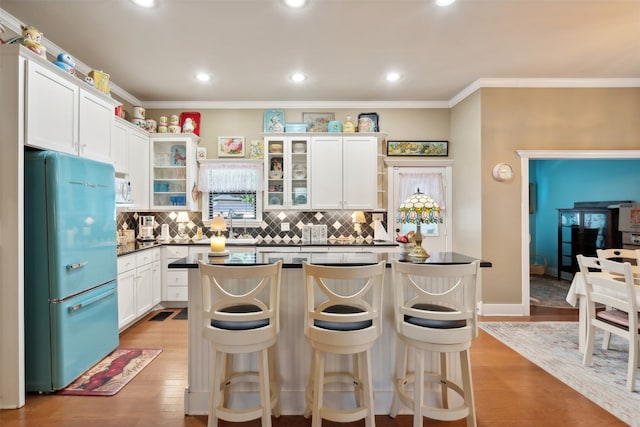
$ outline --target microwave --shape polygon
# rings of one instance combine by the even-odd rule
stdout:
[[[124,206],[129,205],[133,203],[131,189],[131,183],[128,179],[124,178],[117,178],[116,176],[115,181],[116,205],[119,206]]]

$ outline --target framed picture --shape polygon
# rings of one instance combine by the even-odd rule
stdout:
[[[379,132],[378,115],[377,113],[362,113],[358,115],[358,119],[357,132]]]
[[[397,140],[393,141],[389,140],[387,143],[387,156],[438,156],[436,157],[448,156],[448,141],[430,141],[408,140]]]
[[[307,132],[328,132],[328,126],[329,122],[335,120],[335,113],[313,113],[303,112],[302,115],[303,122],[307,123]]]
[[[245,157],[245,138],[237,136],[219,136],[218,139],[218,157]]]
[[[283,110],[265,110],[263,116],[263,133],[276,133],[285,131],[285,118]]]
[[[196,150],[196,156],[198,161],[205,160],[206,160],[207,156],[207,148],[205,147],[197,147]]]

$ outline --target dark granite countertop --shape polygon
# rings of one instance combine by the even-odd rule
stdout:
[[[169,264],[167,268],[198,268],[198,262],[202,261],[212,264],[235,265],[241,266],[270,264],[279,260],[283,260],[283,268],[301,268],[304,261],[321,265],[338,265],[347,266],[370,265],[386,260],[389,267],[391,259],[405,260],[402,254],[394,253],[348,252],[302,252],[288,253],[276,252],[240,253],[230,253],[226,256],[214,256],[210,257],[205,254],[195,254],[175,261]],[[453,252],[435,252],[423,263],[436,264],[464,264],[477,260],[475,258]],[[480,267],[491,267],[491,263],[481,260]]]
[[[357,244],[354,240],[348,241],[329,240],[325,243],[319,244],[313,244],[297,242],[266,242],[259,238],[253,243],[238,243],[231,240],[226,241],[227,246],[245,246],[268,247],[366,247],[393,247],[398,246],[398,243],[390,241],[378,242],[367,241]],[[172,240],[168,242],[154,241],[143,242],[139,241],[132,242],[117,246],[117,255],[120,256],[151,248],[158,247],[165,245],[176,246],[200,246],[209,244],[209,239],[203,239],[199,241],[188,240],[184,242],[180,242]]]

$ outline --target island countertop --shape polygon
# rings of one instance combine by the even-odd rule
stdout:
[[[409,262],[403,254],[391,252],[387,253],[355,252],[296,252],[292,253],[274,252],[247,253],[239,252],[237,253],[230,253],[226,256],[207,256],[207,254],[196,254],[174,261],[168,265],[168,269],[177,268],[198,268],[199,261],[203,261],[209,264],[232,265],[242,265],[246,266],[270,264],[282,259],[283,268],[302,268],[302,262],[307,262],[322,265],[333,265],[352,266],[376,264],[384,259],[389,267],[392,259]],[[422,263],[433,264],[466,264],[477,260],[475,258],[454,252],[434,252]],[[480,267],[491,267],[491,262],[480,260]]]

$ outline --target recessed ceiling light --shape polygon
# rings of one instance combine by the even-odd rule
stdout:
[[[385,79],[390,82],[394,82],[399,80],[400,78],[400,74],[396,72],[391,72],[386,75]]]
[[[454,0],[435,0],[435,3],[439,6],[448,6],[454,3],[456,1]]]
[[[307,76],[305,74],[301,73],[294,73],[290,75],[290,80],[291,80],[295,82],[302,82],[306,80],[307,78]]]
[[[207,82],[211,80],[211,75],[203,72],[199,73],[197,73],[195,77],[196,77],[196,79],[202,82]]]
[[[285,5],[292,8],[300,8],[304,6],[308,3],[309,0],[284,0]]]
[[[156,1],[154,0],[131,0],[133,3],[137,5],[142,7],[149,8],[153,7],[156,5]]]

